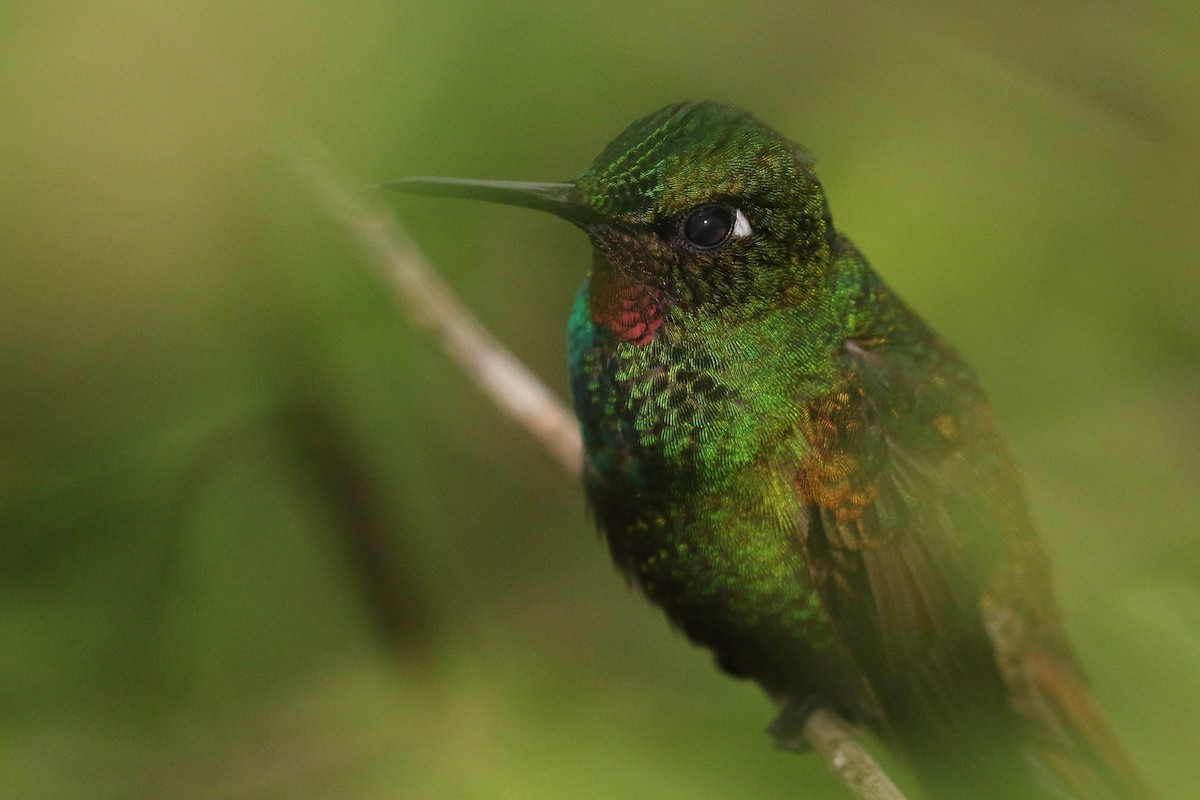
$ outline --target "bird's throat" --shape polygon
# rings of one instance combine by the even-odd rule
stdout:
[[[617,339],[640,347],[651,343],[664,322],[667,300],[659,290],[621,273],[604,263],[593,270],[589,295],[591,319],[594,323],[607,329]]]

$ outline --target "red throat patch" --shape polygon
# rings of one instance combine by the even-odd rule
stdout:
[[[662,297],[659,291],[644,284],[611,274],[594,274],[590,294],[590,308],[593,322],[604,326],[620,340],[640,346],[649,344],[663,323]]]

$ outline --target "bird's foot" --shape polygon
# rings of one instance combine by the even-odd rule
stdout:
[[[767,732],[774,738],[776,746],[780,749],[792,752],[803,753],[811,751],[811,747],[805,737],[803,730],[809,715],[818,708],[829,706],[828,701],[823,697],[814,693],[799,699],[793,699],[786,702],[779,714],[769,726]]]

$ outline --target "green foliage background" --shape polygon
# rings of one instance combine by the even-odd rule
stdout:
[[[555,181],[576,174],[625,123],[672,100],[709,97],[744,105],[816,152],[836,217],[898,290],[968,354],[984,377],[1025,473],[1058,572],[1063,612],[1099,695],[1134,754],[1167,798],[1200,797],[1196,721],[1200,716],[1200,224],[1200,6],[1186,0],[1017,3],[850,2],[676,3],[137,2],[7,3],[0,11],[0,785],[10,798],[775,798],[846,796],[813,759],[776,754],[762,730],[772,711],[754,687],[723,678],[614,575],[574,487],[399,318],[355,247],[288,173],[272,136],[284,128],[318,139],[367,182],[417,173]],[[396,197],[397,211],[466,302],[552,386],[565,392],[564,317],[589,256],[585,239],[562,222],[517,210]],[[387,552],[356,561],[347,545],[346,474]],[[374,611],[360,579],[371,562],[395,564],[400,580],[391,618]]]

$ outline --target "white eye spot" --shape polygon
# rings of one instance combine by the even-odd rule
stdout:
[[[745,238],[753,233],[752,229],[746,217],[740,209],[735,209],[735,220],[731,236],[735,239]]]

